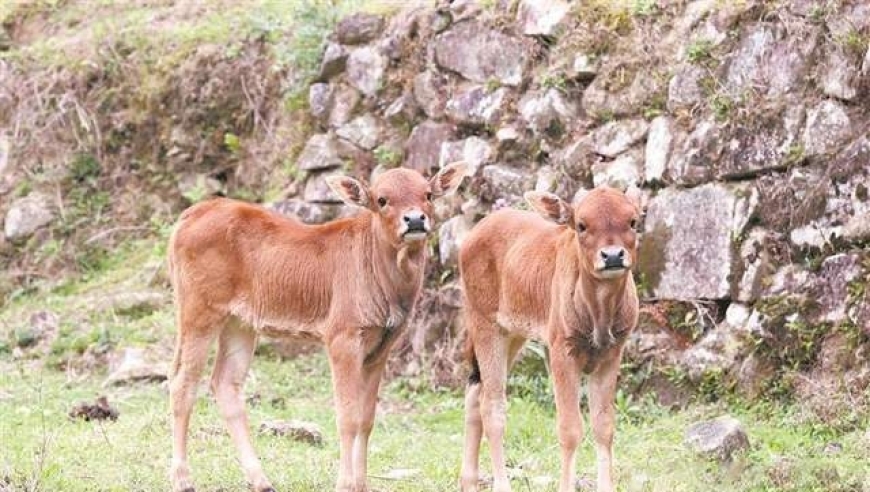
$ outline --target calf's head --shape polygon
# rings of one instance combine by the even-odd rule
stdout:
[[[641,208],[640,201],[641,196],[639,188],[632,186],[624,193],[610,187],[601,187],[579,194],[573,205],[567,203],[554,194],[545,192],[527,192],[525,198],[534,210],[546,218],[570,228],[576,233],[579,249],[580,261],[583,269],[599,279],[611,279],[621,277],[630,271],[635,261],[638,241],[637,230]]]
[[[422,243],[433,228],[432,220],[433,210],[432,200],[455,190],[465,176],[467,165],[463,162],[457,162],[443,167],[437,174],[428,180],[416,171],[404,168],[391,169],[377,176],[369,188],[358,180],[344,176],[335,176],[327,178],[328,185],[347,203],[366,208],[373,212],[383,231],[389,236],[389,241],[396,246],[406,243]]]

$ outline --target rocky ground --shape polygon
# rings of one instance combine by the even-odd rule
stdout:
[[[426,172],[462,158],[474,171],[456,198],[441,203],[426,289],[410,333],[390,365],[392,377],[421,378],[430,386],[456,388],[463,380],[456,257],[458,245],[476,221],[498,207],[522,206],[521,193],[533,189],[552,191],[570,200],[581,187],[640,185],[647,205],[636,281],[644,302],[641,326],[630,341],[622,382],[625,394],[674,409],[710,401],[722,405],[786,405],[800,422],[839,436],[866,429],[870,416],[870,105],[870,7],[863,1],[686,1],[578,2],[521,0],[422,2],[397,10],[394,2],[368,2],[358,14],[354,2],[339,2],[335,10],[300,0],[285,7],[255,1],[204,6],[181,2],[106,4],[97,16],[81,1],[0,6],[0,115],[5,131],[0,136],[0,265],[5,273],[0,279],[0,356],[8,361],[36,358],[73,374],[102,373],[126,360],[135,371],[138,356],[165,362],[172,332],[160,257],[168,229],[183,207],[217,193],[257,201],[312,223],[351,213],[324,185],[330,173],[349,173],[364,178],[400,164]],[[132,243],[147,281],[134,299],[76,291],[80,281],[111,277]],[[515,392],[535,399],[543,349],[532,346],[515,382]],[[34,305],[49,296],[68,295],[60,304],[77,304],[97,318]],[[114,339],[108,334],[130,318],[133,326]],[[144,326],[154,311],[162,320]]]

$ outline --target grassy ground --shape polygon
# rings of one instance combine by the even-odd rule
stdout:
[[[159,268],[162,249],[147,242],[132,246],[104,263],[105,269],[78,280],[20,296],[0,313],[0,454],[0,490],[23,491],[165,490],[170,447],[166,384],[143,383],[128,387],[102,388],[107,369],[94,354],[111,353],[129,345],[146,347],[160,358],[169,358],[173,329],[169,304],[148,312],[116,312],[98,307],[101,300],[118,291],[160,287]],[[696,405],[677,412],[621,396],[616,446],[620,491],[868,491],[869,437],[862,430],[841,435],[819,423],[804,421],[796,408],[767,405]],[[370,481],[377,491],[455,491],[462,447],[463,415],[461,391],[439,390],[398,378],[385,384],[371,448]],[[283,362],[266,349],[256,359],[246,390],[259,396],[249,408],[253,427],[269,419],[301,419],[317,423],[324,430],[324,445],[318,448],[274,436],[258,435],[256,444],[267,472],[280,491],[330,491],[336,475],[337,449],[327,362],[321,353]],[[545,381],[541,380],[538,395],[511,398],[507,444],[516,491],[553,491],[559,465],[553,411]],[[206,387],[202,387],[192,426],[191,462],[196,482],[203,491],[246,489],[233,448]],[[753,447],[726,468],[693,455],[682,444],[684,429],[693,422],[725,413],[733,414],[745,422]],[[61,319],[58,334],[24,351],[15,348],[32,312],[49,309]],[[66,417],[75,404],[105,394],[121,414],[116,422],[86,422]],[[576,462],[580,475],[590,480],[594,473],[594,454],[587,440]],[[824,451],[832,442],[841,445],[842,451]],[[528,394],[529,379],[523,379],[523,394]],[[400,477],[402,470],[413,470],[411,477]],[[488,462],[484,445],[484,471]]]

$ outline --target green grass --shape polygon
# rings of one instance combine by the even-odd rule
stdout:
[[[145,346],[161,359],[169,361],[174,330],[171,305],[146,313],[98,309],[98,300],[114,292],[154,287],[154,268],[164,253],[161,246],[145,242],[134,244],[107,259],[102,270],[89,273],[86,277],[20,297],[0,313],[0,340],[11,341],[33,312],[46,309],[57,313],[63,335],[14,355],[14,345],[0,351],[0,491],[166,491],[170,446],[166,383],[104,389],[105,365],[84,366],[74,363],[80,355],[132,346]],[[862,491],[870,485],[866,464],[870,458],[870,437],[862,430],[844,433],[806,416],[799,408],[772,404],[707,404],[674,411],[622,394],[617,398],[618,420],[615,448],[620,492],[769,491]],[[437,389],[400,377],[387,382],[381,390],[381,403],[370,450],[370,484],[380,492],[456,491],[463,442],[463,401],[461,390]],[[328,366],[323,353],[283,361],[264,349],[255,359],[246,394],[259,394],[259,404],[249,407],[252,428],[269,419],[301,419],[317,423],[324,432],[324,447],[314,447],[279,437],[257,435],[255,443],[269,477],[279,490],[301,492],[331,490],[335,482],[338,451]],[[515,491],[555,491],[559,455],[550,387],[544,379],[518,375],[511,378],[506,446]],[[191,428],[190,460],[195,481],[201,491],[246,490],[235,452],[204,382]],[[693,455],[682,443],[685,428],[699,420],[718,416],[727,412],[744,422],[753,448],[725,467]],[[71,420],[66,414],[79,401],[91,401],[104,394],[120,413],[119,421],[98,423]],[[595,458],[589,437],[579,449],[576,464],[579,476],[593,479]],[[389,479],[390,472],[403,469],[420,470],[413,478]],[[841,452],[829,455],[822,450],[833,441],[843,446]],[[481,469],[488,475],[488,451],[484,443]],[[67,357],[69,365],[55,361]]]

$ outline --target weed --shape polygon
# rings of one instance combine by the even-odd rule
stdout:
[[[224,140],[223,138],[225,148],[233,154],[238,154],[241,149],[241,143],[239,137],[231,132],[224,133]]]
[[[567,87],[567,82],[564,76],[565,75],[548,73],[543,76],[540,83],[541,87],[550,89],[550,88],[558,90],[561,92],[565,92]]]
[[[689,61],[693,63],[698,63],[705,62],[712,59],[712,53],[713,43],[709,40],[702,37],[691,42],[688,46],[686,51],[686,55]]]
[[[396,167],[401,164],[402,156],[402,152],[392,147],[381,145],[374,150],[374,157],[379,164],[389,168]]]

